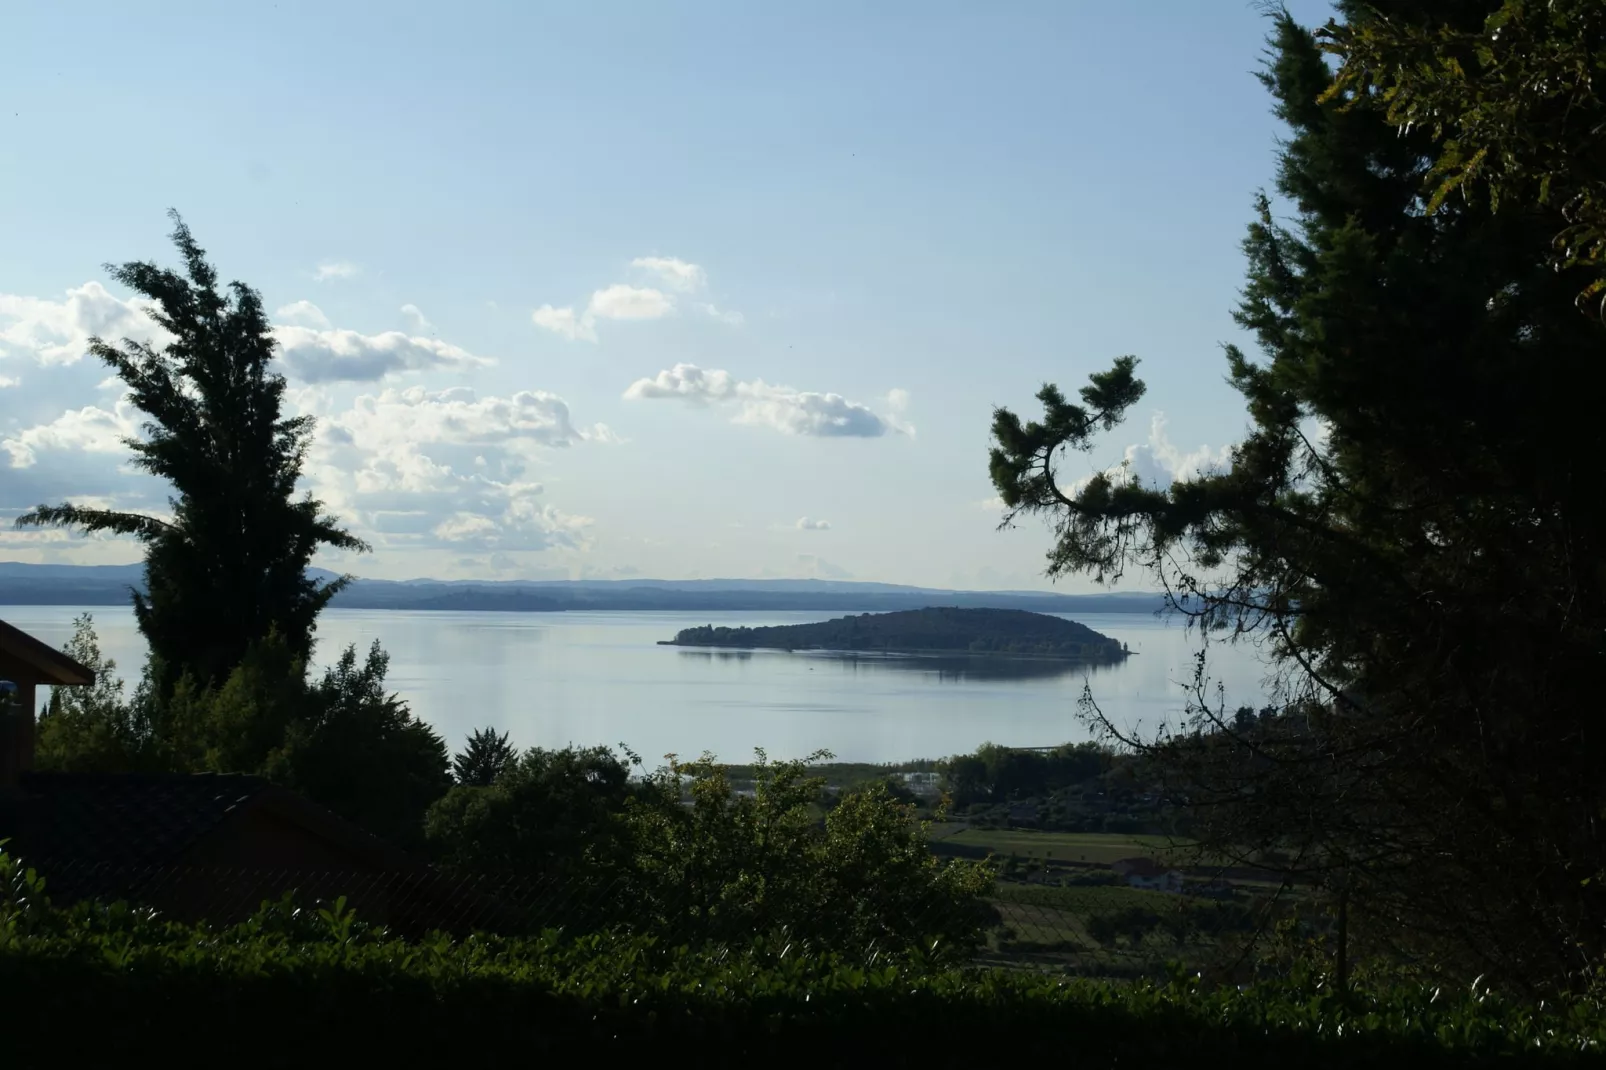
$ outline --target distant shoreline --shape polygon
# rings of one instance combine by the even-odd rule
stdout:
[[[358,579],[331,600],[330,609],[466,612],[763,612],[878,613],[917,609],[935,605],[975,609],[1016,609],[1048,614],[1153,614],[1164,608],[1164,596],[1154,593],[1061,594],[1046,592],[942,590],[873,583],[807,580],[732,580],[496,581],[464,582],[427,580],[399,581]],[[131,590],[143,588],[142,566],[52,566],[0,561],[0,606],[129,606]],[[315,570],[315,579],[334,577]]]

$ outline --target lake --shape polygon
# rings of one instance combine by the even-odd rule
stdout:
[[[702,625],[754,626],[804,623],[843,615],[829,612],[622,612],[503,613],[331,609],[320,618],[317,662],[326,664],[351,642],[362,652],[377,638],[391,657],[388,684],[457,749],[471,729],[488,725],[507,732],[520,747],[625,743],[651,761],[671,751],[687,757],[708,750],[727,760],[744,760],[759,746],[775,757],[795,757],[823,747],[842,760],[875,762],[944,757],[990,741],[1013,746],[1045,746],[1089,738],[1076,709],[1085,681],[1106,713],[1123,724],[1153,727],[1182,711],[1201,640],[1181,625],[1143,614],[1084,614],[1067,617],[1128,644],[1135,655],[1114,667],[992,659],[837,656],[760,651],[717,651],[657,646],[683,628]],[[146,652],[130,608],[5,605],[0,617],[57,648],[70,637],[75,615],[91,612],[104,655],[116,660],[120,677],[136,680]],[[1253,646],[1211,643],[1210,677],[1225,686],[1228,709],[1262,703],[1266,670]]]

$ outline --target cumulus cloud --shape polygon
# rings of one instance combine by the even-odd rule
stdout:
[[[57,301],[15,294],[0,294],[0,355],[30,357],[40,365],[72,365],[86,355],[88,338],[98,336],[114,344],[124,338],[161,343],[167,334],[147,313],[148,305],[140,300],[122,300],[112,295],[100,282],[92,281],[67,291],[64,300]]]
[[[694,292],[706,285],[706,273],[702,267],[673,257],[642,257],[632,260],[631,266],[648,272],[656,276],[666,285],[673,289],[685,292]]]
[[[433,325],[416,305],[411,303],[406,303],[400,307],[400,313],[409,320],[415,330],[424,331],[433,329]]]
[[[332,325],[328,318],[318,306],[307,300],[299,300],[278,308],[274,315],[277,320],[293,325],[319,329],[329,329]]]
[[[572,340],[598,342],[597,325],[601,320],[652,320],[674,315],[681,309],[681,299],[706,288],[707,278],[703,267],[672,257],[641,257],[632,260],[630,266],[653,276],[657,286],[638,286],[626,283],[617,283],[594,291],[583,307],[543,305],[532,313],[532,320],[537,326]],[[744,322],[740,312],[720,309],[711,303],[697,302],[688,306],[715,320],[732,324]]]
[[[673,312],[673,303],[667,295],[656,289],[634,287],[624,284],[616,284],[593,293],[588,304],[585,315],[589,319],[639,320],[660,318]]]
[[[125,440],[136,435],[138,428],[137,412],[125,396],[110,411],[95,405],[66,411],[50,422],[26,428],[0,440],[0,447],[9,455],[11,468],[30,468],[38,462],[40,453],[51,451],[70,451],[76,453],[111,454],[126,451]]]
[[[0,389],[10,388],[20,385],[20,380],[8,376],[0,375]]]
[[[538,326],[572,340],[598,341],[593,321],[588,318],[578,317],[572,307],[556,308],[550,305],[544,305],[532,314],[532,321]]]
[[[339,261],[321,263],[314,272],[314,279],[320,282],[352,278],[359,273],[359,267],[349,262]]]
[[[790,387],[767,384],[761,380],[739,381],[728,372],[684,363],[632,383],[623,396],[632,400],[676,399],[695,406],[724,405],[735,410],[734,422],[766,426],[786,434],[821,437],[878,437],[901,428],[864,405],[837,394],[797,390]]]
[[[447,545],[462,552],[501,552],[584,546],[591,519],[565,513],[544,500],[545,486],[530,477],[530,469],[546,451],[601,437],[605,431],[576,427],[562,397],[532,390],[508,396],[482,396],[467,387],[436,391],[415,387],[359,397],[348,410],[323,415],[306,471],[316,493],[377,544],[397,548]]]
[[[828,530],[832,527],[828,520],[814,519],[805,516],[800,518],[795,522],[795,526],[798,530],[809,531],[821,531]]]
[[[295,377],[307,383],[342,381],[374,382],[389,374],[405,371],[449,370],[488,366],[494,362],[437,339],[418,337],[395,331],[366,336],[353,330],[321,329],[289,325],[275,327],[273,333],[280,346],[280,354]]]
[[[1142,486],[1153,489],[1166,489],[1175,481],[1211,472],[1225,466],[1230,458],[1231,446],[1212,449],[1205,445],[1191,451],[1184,451],[1170,441],[1167,431],[1167,418],[1163,412],[1155,412],[1152,418],[1147,442],[1126,446],[1122,461],[1105,471],[1115,481],[1135,480]],[[1092,477],[1086,477],[1075,482],[1067,491],[1072,494],[1078,493]]]

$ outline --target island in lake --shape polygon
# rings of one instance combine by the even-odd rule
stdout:
[[[924,609],[848,616],[817,623],[762,627],[716,627],[711,625],[686,629],[658,645],[809,651],[869,652],[892,654],[998,655],[1103,662],[1119,661],[1130,654],[1123,643],[1073,621],[1023,610],[929,607]]]

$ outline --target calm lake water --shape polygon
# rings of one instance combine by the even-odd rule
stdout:
[[[811,612],[652,613],[648,612],[531,613],[328,610],[320,619],[318,661],[324,664],[353,642],[362,653],[377,638],[392,658],[388,685],[443,734],[455,751],[472,728],[490,725],[509,732],[517,745],[626,744],[650,760],[671,752],[692,756],[705,750],[738,761],[762,746],[774,757],[794,757],[824,747],[846,761],[894,761],[966,752],[987,741],[1016,746],[1045,746],[1087,738],[1076,703],[1087,681],[1105,712],[1124,723],[1152,727],[1182,711],[1201,640],[1180,625],[1141,614],[1082,614],[1072,619],[1129,644],[1135,656],[1116,666],[1090,668],[1049,662],[811,655],[780,652],[724,652],[656,646],[683,628],[701,625],[757,626],[818,621],[843,614]],[[70,637],[75,615],[91,612],[104,654],[116,660],[119,676],[136,680],[146,652],[130,609],[121,607],[3,606],[0,617],[58,648]],[[1224,685],[1229,709],[1262,701],[1266,671],[1254,646],[1213,642],[1209,657],[1211,679]]]

